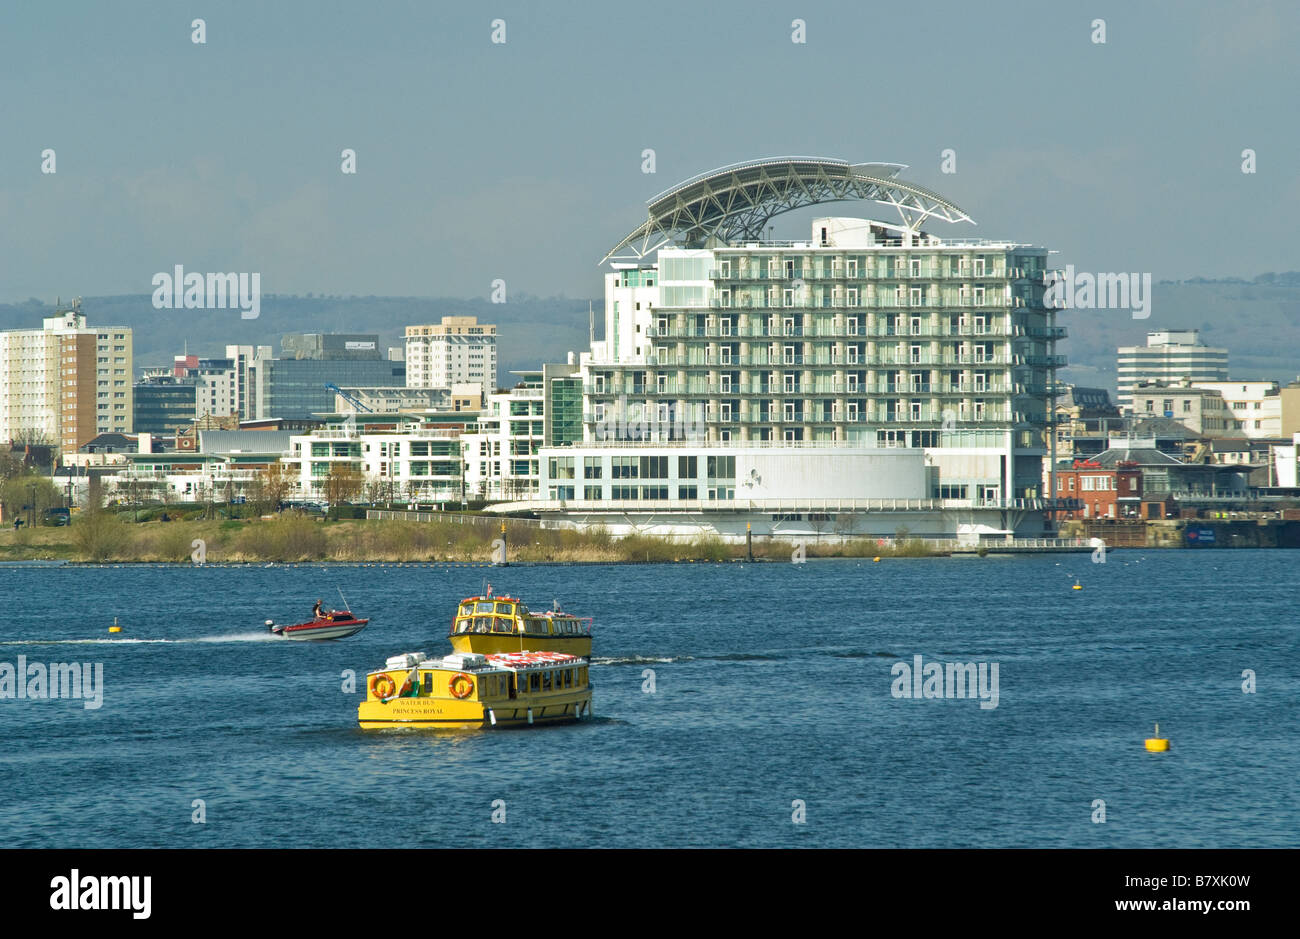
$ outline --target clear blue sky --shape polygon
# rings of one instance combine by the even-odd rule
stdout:
[[[7,4],[0,16],[0,300],[150,292],[153,273],[172,270],[261,272],[263,292],[484,297],[497,276],[516,292],[597,296],[600,256],[643,219],[645,200],[687,176],[731,162],[784,153],[911,164],[904,177],[948,195],[980,225],[932,228],[1048,245],[1081,271],[1150,271],[1156,280],[1295,269],[1300,142],[1294,99],[1300,84],[1300,3],[1067,3],[659,2],[653,3],[169,2]],[[207,45],[191,43],[190,20],[206,19]],[[340,173],[342,149],[357,151],[358,174]],[[777,234],[804,233],[805,214],[789,216]],[[1241,174],[1241,150],[1258,153],[1258,173]],[[44,148],[57,151],[57,174],[39,172]],[[957,151],[957,174],[939,172],[944,148]],[[642,149],[656,150],[657,174],[641,173]],[[490,22],[505,19],[507,43],[492,44]],[[790,42],[794,18],[806,20],[807,43]],[[1106,44],[1090,41],[1095,18],[1106,21]]]

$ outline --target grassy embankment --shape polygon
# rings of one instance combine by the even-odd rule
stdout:
[[[201,539],[209,563],[338,561],[348,562],[490,562],[499,533],[499,520],[487,519],[480,525],[427,522],[345,520],[323,521],[289,513],[272,520],[182,521],[134,523],[109,511],[77,516],[72,527],[0,530],[0,561],[57,559],[85,562],[189,562],[196,549],[194,542]],[[687,543],[648,536],[614,538],[600,528],[583,531],[544,529],[507,522],[507,560],[525,562],[663,562],[739,560],[746,557],[745,545],[729,545],[715,537],[701,537]],[[921,541],[902,539],[892,546],[881,546],[873,539],[861,539],[845,544],[805,544],[805,557],[924,557],[933,553]],[[755,539],[754,556],[789,563],[793,552],[790,542]]]

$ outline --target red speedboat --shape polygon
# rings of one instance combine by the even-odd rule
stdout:
[[[305,640],[321,640],[346,638],[358,632],[368,624],[368,619],[358,619],[349,610],[326,612],[308,622],[290,625],[278,625],[268,619],[267,624],[272,634],[286,639]]]

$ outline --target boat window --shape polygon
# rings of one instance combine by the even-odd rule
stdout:
[[[512,627],[513,623],[512,619],[498,616],[493,618],[493,632],[502,633],[508,633],[512,632]]]
[[[542,684],[542,691],[548,691],[552,690],[552,674],[550,671],[546,671],[541,674]]]
[[[475,603],[475,613],[485,613],[489,614],[493,612],[494,604],[489,601]]]
[[[481,616],[476,618],[474,628],[476,633],[488,633],[491,627],[491,617]]]
[[[433,676],[431,672],[425,672],[423,675],[423,692],[426,694],[432,694],[432,682]]]
[[[457,621],[456,632],[463,633],[470,630],[472,622],[470,618],[463,618]]]
[[[564,688],[572,688],[573,673],[572,669],[566,669],[564,672]]]
[[[540,690],[540,674],[535,672],[529,675],[529,690],[535,692]]]
[[[473,614],[473,603],[462,603],[459,610],[459,615],[464,616]]]
[[[514,611],[512,603],[497,602],[495,612],[499,615],[513,616]]]

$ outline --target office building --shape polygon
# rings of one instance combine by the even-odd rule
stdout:
[[[1117,382],[1118,386],[1117,401],[1121,410],[1133,411],[1133,387],[1141,382],[1161,382],[1169,384],[1224,381],[1228,380],[1228,349],[1204,346],[1200,341],[1198,330],[1163,330],[1148,332],[1146,346],[1119,347],[1118,352]]]

